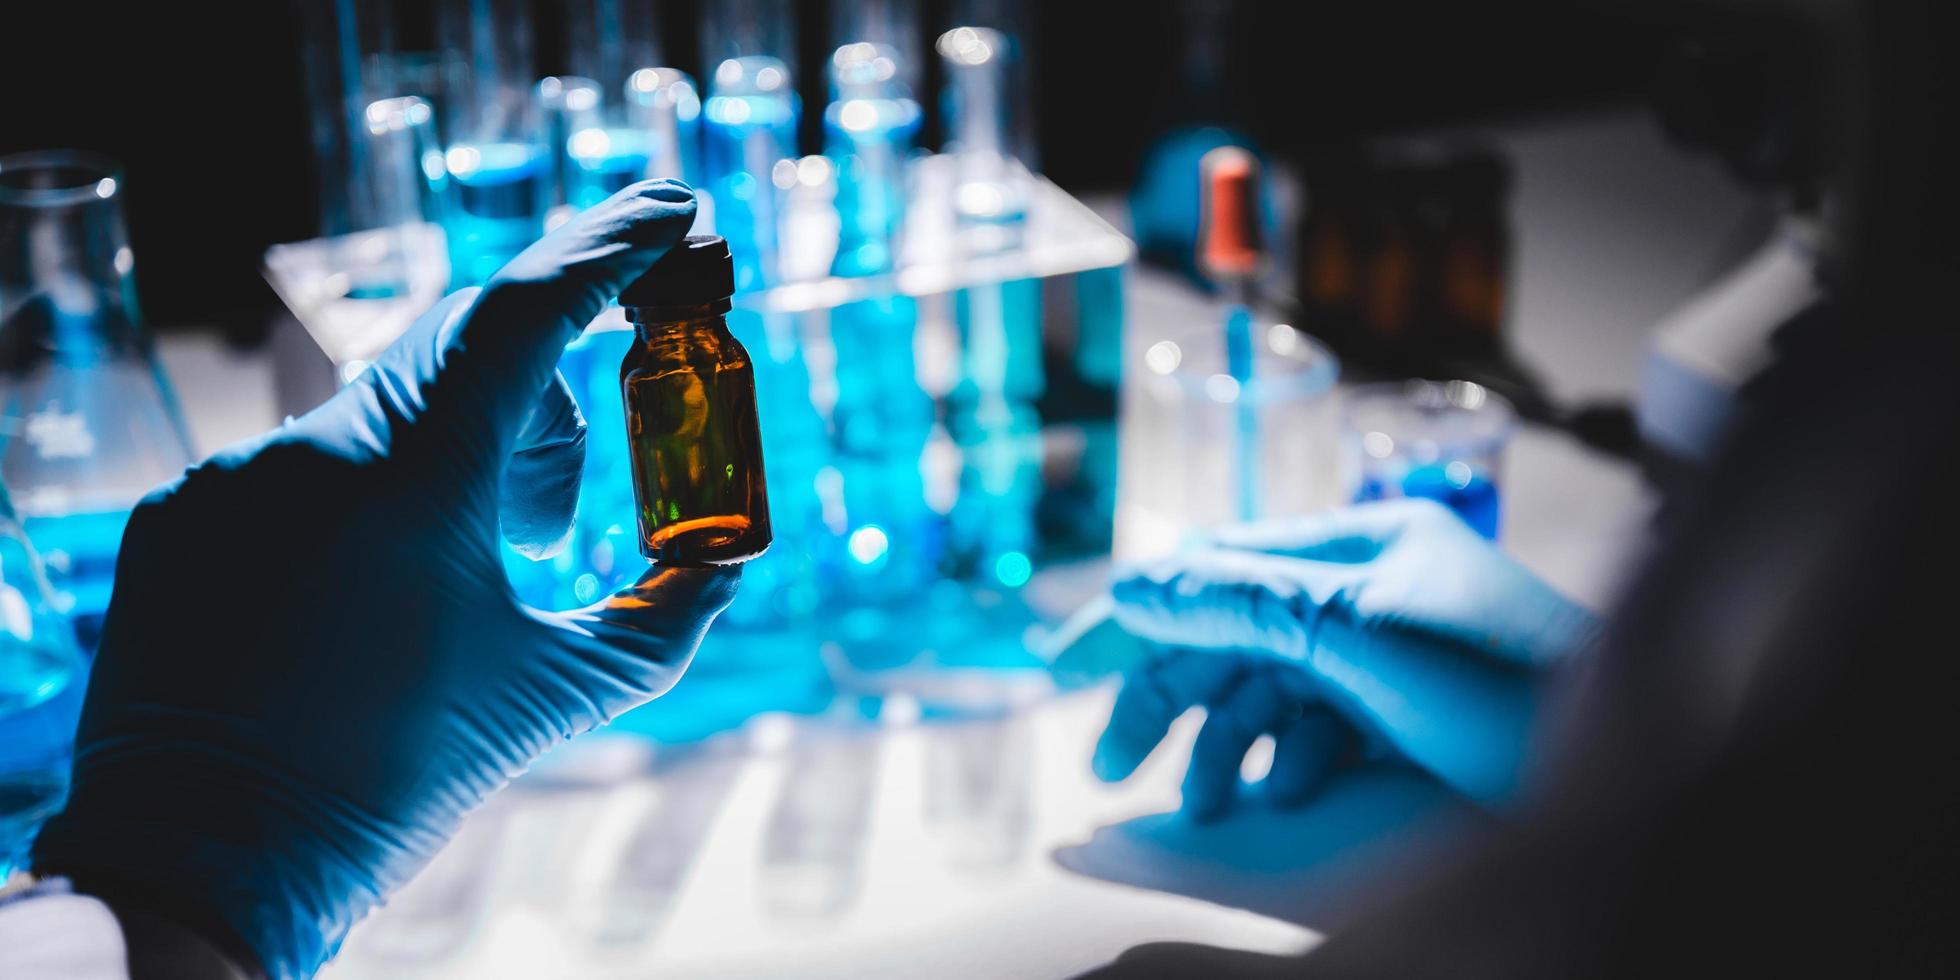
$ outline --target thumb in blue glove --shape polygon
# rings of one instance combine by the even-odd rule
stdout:
[[[1121,576],[1113,585],[1117,622],[1138,637],[1227,659],[1250,654],[1310,679],[1311,699],[1323,701],[1353,725],[1472,797],[1492,803],[1507,799],[1519,784],[1540,698],[1540,670],[1590,643],[1600,629],[1592,614],[1556,593],[1433,501],[1409,499],[1359,506],[1282,524],[1237,526],[1218,531],[1213,546]],[[1183,691],[1168,700],[1202,704],[1204,699]]]
[[[355,920],[428,861],[470,809],[549,747],[666,691],[684,668],[707,626],[732,596],[738,573],[728,569],[658,569],[601,603],[565,614],[532,609],[515,601],[499,560],[498,531],[540,554],[562,537],[571,498],[562,482],[578,426],[555,397],[554,368],[563,346],[687,231],[694,214],[692,193],[679,182],[649,181],[631,186],[535,243],[485,285],[444,299],[354,382],[305,418],[217,455],[137,507],[124,538],[115,590],[80,727],[71,800],[37,842],[37,868],[71,876],[83,890],[175,917],[258,961],[272,977],[308,976],[331,955]]]

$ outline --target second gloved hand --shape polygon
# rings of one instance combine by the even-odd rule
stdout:
[[[1165,689],[1156,700],[1177,709],[1218,700],[1199,680],[1228,674],[1249,679],[1254,691],[1226,695],[1244,702],[1274,702],[1270,710],[1230,705],[1236,729],[1229,741],[1249,745],[1259,725],[1325,704],[1372,741],[1386,745],[1460,791],[1486,802],[1502,802],[1517,788],[1537,713],[1542,669],[1591,642],[1600,627],[1591,613],[1561,596],[1432,501],[1399,500],[1339,510],[1291,522],[1221,528],[1210,548],[1154,563],[1114,582],[1117,621],[1129,632],[1156,643],[1209,655],[1222,664],[1211,670],[1166,671],[1157,663],[1131,675],[1122,698],[1139,682]],[[1155,719],[1169,708],[1141,712],[1152,720],[1140,725],[1120,701],[1098,758],[1106,779],[1124,776],[1164,733]],[[1246,658],[1280,669],[1277,675],[1245,674]]]
[[[516,602],[499,558],[499,531],[540,554],[561,534],[576,487],[575,431],[552,377],[563,346],[684,234],[695,216],[692,193],[678,182],[650,181],[631,186],[535,243],[481,288],[448,296],[356,380],[315,411],[252,442],[221,452],[136,508],[124,538],[112,602],[80,725],[72,797],[36,845],[37,869],[72,876],[81,890],[178,919],[257,961],[275,978],[311,975],[357,919],[429,860],[470,809],[549,747],[664,692],[684,669],[706,627],[731,597],[738,573],[727,569],[662,569],[590,608],[556,614]]]

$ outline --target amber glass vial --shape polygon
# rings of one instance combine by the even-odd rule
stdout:
[[[753,373],[749,354],[727,328],[725,317],[734,290],[732,261],[726,241],[716,236],[689,236],[619,295],[619,302],[638,337],[622,364],[621,375],[642,553],[657,565],[690,566],[738,564],[761,555],[772,541]]]

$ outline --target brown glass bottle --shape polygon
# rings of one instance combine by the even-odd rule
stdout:
[[[690,236],[620,294],[619,301],[638,338],[622,363],[621,376],[642,553],[657,565],[723,565],[747,561],[765,552],[771,540],[753,370],[748,353],[727,328],[725,317],[733,291],[733,269],[727,242],[715,236]]]

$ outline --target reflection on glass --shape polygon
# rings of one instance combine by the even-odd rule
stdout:
[[[999,717],[943,722],[927,729],[925,818],[948,866],[964,871],[986,871],[1011,867],[1025,851],[1030,827],[1033,736],[1025,716],[1005,715]]]
[[[764,837],[760,889],[764,907],[779,916],[827,918],[840,914],[854,902],[860,889],[871,807],[877,782],[878,742],[865,735],[804,727],[793,742],[784,759],[784,779]]]
[[[740,770],[740,758],[715,757],[694,747],[676,750],[662,749],[662,761],[652,780],[656,796],[625,846],[613,858],[613,873],[599,889],[591,942],[604,950],[621,951],[639,947],[651,940],[673,909],[704,842],[716,826],[716,820]]]

